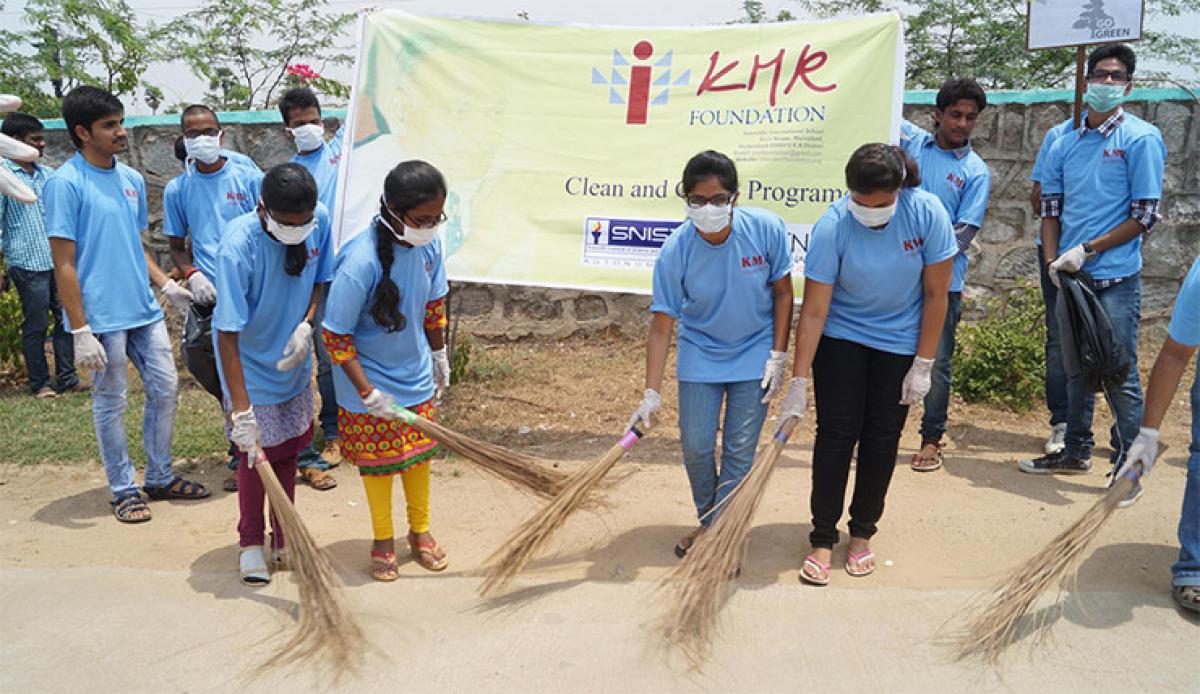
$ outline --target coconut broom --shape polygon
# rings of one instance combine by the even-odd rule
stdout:
[[[558,494],[567,480],[566,474],[554,469],[547,461],[500,446],[475,439],[449,429],[399,405],[392,405],[401,421],[422,433],[491,474],[520,489],[528,491],[540,497],[549,499]]]
[[[1144,472],[1141,463],[1130,467],[1082,516],[1039,551],[1020,565],[990,591],[990,597],[968,622],[964,630],[955,637],[953,645],[958,659],[978,658],[992,665],[997,664],[1005,650],[1023,637],[1025,631],[1019,627],[1038,599],[1055,584],[1065,589],[1077,570],[1082,554],[1114,513],[1120,501],[1128,497]],[[1042,632],[1051,624],[1044,620],[1033,626],[1035,631]]]
[[[259,674],[275,668],[299,662],[312,656],[320,657],[331,666],[334,680],[357,667],[365,650],[366,640],[359,626],[342,601],[341,584],[331,562],[312,537],[278,479],[262,450],[256,448],[253,454],[256,463],[253,468],[258,472],[269,500],[272,514],[277,520],[290,551],[290,564],[299,590],[298,611],[299,618],[295,633],[254,671]]]
[[[719,516],[706,531],[697,536],[682,562],[669,572],[660,585],[674,587],[674,592],[665,615],[659,621],[658,628],[669,646],[680,648],[694,669],[700,669],[709,654],[726,585],[739,571],[752,521],[780,455],[799,419],[789,416],[772,439],[757,455],[748,474],[726,498]]]
[[[588,503],[590,497],[613,467],[643,436],[642,431],[632,426],[618,442],[600,457],[568,478],[560,491],[546,506],[524,522],[488,560],[493,566],[479,590],[480,594],[486,596],[505,588],[529,561],[565,523],[574,512]]]

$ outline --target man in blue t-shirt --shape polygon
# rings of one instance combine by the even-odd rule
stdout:
[[[290,161],[304,166],[312,175],[318,185],[318,200],[323,203],[331,216],[336,216],[335,202],[339,164],[341,157],[343,128],[339,128],[332,141],[325,142],[325,132],[320,105],[315,93],[307,87],[298,87],[286,91],[279,100],[278,105],[284,125],[285,134],[295,145],[297,152]],[[341,463],[342,457],[338,443],[336,398],[330,360],[317,330],[312,338],[317,361],[317,381],[321,402],[318,418],[324,439],[324,447],[318,450],[315,437],[311,446],[299,456],[298,467],[304,480],[316,489],[331,489],[338,483],[326,470]],[[319,325],[323,319],[325,298],[322,294],[314,324]]]
[[[1116,472],[1115,478],[1140,463],[1144,474],[1149,474],[1159,453],[1159,428],[1187,367],[1196,354],[1200,341],[1200,258],[1193,264],[1179,292],[1168,329],[1168,336],[1155,362],[1148,382],[1144,416],[1139,433],[1131,446],[1124,466]],[[1179,560],[1172,566],[1173,582],[1173,596],[1179,606],[1193,612],[1200,612],[1200,377],[1196,377],[1191,388],[1192,428],[1186,482],[1178,531],[1180,545]],[[1132,495],[1122,502],[1121,506],[1131,505],[1142,493],[1139,479]]]
[[[223,148],[224,136],[216,113],[206,105],[192,104],[181,113],[185,171],[168,183],[163,192],[163,233],[168,239],[172,260],[195,298],[186,312],[181,350],[185,365],[200,385],[221,403],[222,390],[215,357],[211,329],[212,314],[218,297],[215,287],[216,254],[229,222],[255,209],[259,196],[263,175],[256,165],[247,165],[231,158]],[[236,473],[222,485],[228,491],[236,491]],[[236,471],[237,452],[231,443],[229,467]]]
[[[1141,292],[1141,237],[1158,222],[1166,151],[1159,129],[1120,108],[1131,90],[1136,58],[1129,46],[1111,43],[1092,51],[1087,62],[1088,87],[1085,98],[1090,110],[1080,128],[1057,138],[1047,156],[1041,179],[1041,233],[1044,257],[1052,259],[1047,268],[1051,281],[1057,283],[1057,273],[1086,271],[1095,282],[1096,294],[1112,324],[1115,337],[1126,351],[1132,365],[1125,383],[1106,394],[1114,413],[1111,441],[1113,470],[1119,466],[1138,431],[1143,411],[1143,398],[1136,361]],[[1064,450],[1020,463],[1021,471],[1037,474],[1085,474],[1091,469],[1093,402],[1077,370],[1067,372],[1068,415]]]
[[[130,361],[142,377],[145,394],[143,437],[146,461],[144,492],[152,499],[198,499],[210,495],[206,487],[177,477],[172,470],[171,450],[178,380],[163,314],[149,285],[152,281],[174,305],[186,305],[192,294],[167,277],[143,246],[141,235],[149,227],[144,177],[115,158],[128,148],[122,103],[109,92],[90,86],[79,86],[63,98],[62,117],[77,151],[46,184],[44,192],[48,231],[58,287],[74,341],[77,367],[93,372],[93,410],[95,430],[111,493],[113,513],[122,522],[136,523],[150,520],[150,511],[136,485],[125,436],[126,368]]]
[[[962,296],[968,264],[967,250],[982,224],[989,196],[991,176],[987,166],[971,146],[969,139],[980,113],[987,105],[985,92],[974,79],[951,79],[944,83],[937,94],[934,114],[935,131],[930,134],[906,120],[902,123],[901,146],[918,165],[922,189],[934,194],[946,209],[954,229],[958,252],[954,259],[946,316],[932,373],[932,386],[924,401],[924,410],[920,430],[922,441],[920,451],[912,457],[911,468],[917,471],[932,471],[942,467],[943,459],[941,439],[946,429],[956,331],[962,311]]]

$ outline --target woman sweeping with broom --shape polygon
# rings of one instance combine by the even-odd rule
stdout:
[[[808,372],[813,371],[817,416],[813,461],[811,553],[804,559],[800,579],[815,586],[829,583],[832,550],[838,540],[837,524],[842,514],[851,458],[857,445],[857,470],[849,520],[850,540],[845,568],[851,576],[867,576],[876,569],[869,542],[880,519],[909,405],[919,402],[930,389],[932,366],[945,317],[952,262],[957,250],[948,216],[934,195],[920,190],[917,166],[898,146],[867,143],[853,153],[844,169],[849,194],[833,204],[816,223],[806,254],[804,299],[797,327],[797,342],[793,373],[780,416],[780,427],[793,417],[802,417],[806,408]]]
[[[663,376],[672,328],[679,322],[677,369],[680,432],[684,463],[701,527],[681,539],[674,549],[678,557],[685,556],[697,535],[715,520],[715,510],[748,472],[770,401],[783,383],[793,301],[788,234],[783,219],[765,210],[737,207],[738,177],[733,160],[712,150],[699,153],[686,163],[681,182],[688,220],[671,233],[655,262],[644,398],[628,424],[651,427],[651,417],[660,407]],[[716,456],[717,430],[724,432],[720,468]],[[719,420],[723,402],[725,406],[724,421]]]
[[[314,401],[309,350],[315,305],[332,274],[332,252],[329,213],[318,204],[316,183],[306,169],[295,164],[281,164],[265,174],[257,209],[231,221],[217,255],[216,286],[221,299],[214,313],[215,339],[227,407],[231,408],[229,437],[239,448],[238,484],[240,555],[238,564],[242,582],[252,586],[268,584],[271,576],[264,555],[264,486],[259,474],[251,469],[260,446],[290,499],[294,494],[297,455],[310,443]],[[278,564],[285,563],[282,534],[274,517],[272,559]]]
[[[380,209],[369,228],[345,244],[340,251],[323,322],[323,338],[335,369],[335,387],[339,408],[339,434],[345,456],[360,470],[370,510],[375,541],[371,553],[371,576],[379,581],[393,581],[399,578],[392,515],[392,478],[400,474],[407,503],[409,546],[418,564],[431,571],[441,571],[448,565],[446,554],[430,533],[430,459],[438,450],[438,444],[398,418],[397,403],[432,421],[436,388],[449,386],[449,365],[444,348],[444,298],[448,292],[438,231],[445,218],[443,211],[447,189],[442,173],[424,161],[407,161],[396,166],[386,176]]]

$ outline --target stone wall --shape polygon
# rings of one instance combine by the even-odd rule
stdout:
[[[966,295],[976,300],[1013,289],[1021,279],[1037,282],[1037,263],[1034,244],[1038,226],[1029,206],[1029,173],[1046,129],[1070,116],[1070,105],[1062,102],[1041,103],[1003,103],[984,110],[974,132],[973,143],[992,171],[993,183],[986,220],[970,251],[971,263]],[[1127,110],[1159,126],[1169,153],[1165,171],[1164,221],[1154,230],[1144,248],[1145,259],[1142,310],[1144,320],[1159,321],[1168,316],[1181,281],[1200,247],[1200,108],[1194,101],[1130,101]],[[515,339],[526,337],[561,338],[576,334],[615,332],[640,336],[648,323],[648,296],[585,291],[455,283],[452,311],[461,321],[460,329],[484,338]],[[131,129],[131,148],[124,160],[146,175],[152,232],[150,242],[166,266],[165,240],[161,236],[161,188],[183,169],[173,155],[173,143],[179,129],[171,124],[137,125]],[[248,154],[265,167],[287,160],[294,150],[277,123],[226,124],[226,146]],[[55,165],[73,152],[64,131],[50,131],[49,160]],[[932,105],[906,104],[904,115],[922,127],[932,128]],[[336,119],[329,119],[330,132],[336,127]]]

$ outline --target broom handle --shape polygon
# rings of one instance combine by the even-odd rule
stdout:
[[[782,443],[786,443],[796,427],[800,423],[800,418],[795,416],[789,416],[778,430],[774,437],[773,441],[778,441]]]

